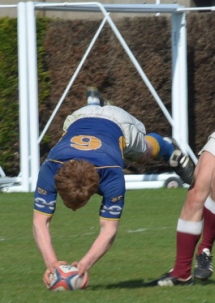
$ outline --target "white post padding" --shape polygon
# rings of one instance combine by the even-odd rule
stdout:
[[[26,12],[26,7],[25,3],[21,2],[18,5],[18,65],[19,87],[19,120],[20,128],[19,126],[20,146],[20,160],[21,182],[20,191],[27,192],[30,190],[30,186],[29,181],[30,173],[29,144],[29,123],[28,100],[28,71],[27,48],[27,36],[26,29],[27,31]]]
[[[188,141],[188,132],[187,101],[187,72],[186,49],[186,24],[185,13],[173,13],[172,16],[172,115],[174,122],[172,133],[174,138],[180,143],[183,150],[186,151],[186,144]]]
[[[30,130],[29,136],[30,148],[30,191],[34,191],[36,185],[39,169],[40,163],[39,146],[38,141],[39,133],[38,94],[37,59],[36,31],[36,23],[35,12],[33,2],[26,2],[27,11],[26,9],[27,15],[27,41],[28,41],[27,45],[28,57],[27,56],[28,64],[28,78],[29,96],[28,94],[29,113],[28,113],[30,124],[29,122]]]

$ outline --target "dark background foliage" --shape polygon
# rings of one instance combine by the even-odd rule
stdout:
[[[49,150],[61,136],[63,122],[67,115],[86,104],[86,90],[88,86],[97,86],[106,98],[112,100],[114,104],[123,108],[140,120],[145,124],[147,132],[155,131],[165,136],[171,135],[171,127],[154,99],[108,24],[106,24],[58,112],[46,134],[41,144],[41,162]],[[53,20],[47,20],[42,18],[37,20],[38,26],[38,55],[39,69],[38,73],[40,108],[39,113],[40,131],[42,131],[53,110],[60,99],[100,24],[99,20],[92,21],[80,20],[71,21]],[[207,136],[214,130],[215,98],[215,25],[215,17],[214,13],[187,14],[187,49],[188,71],[189,129],[189,142],[191,147],[196,154],[207,140]],[[136,58],[167,108],[171,114],[171,30],[170,25],[171,21],[168,16],[124,18],[116,21],[116,25]],[[9,175],[17,173],[19,168],[18,139],[17,86],[10,95],[4,97],[0,91],[0,105],[5,117],[9,115],[9,108],[5,105],[4,100],[14,105],[13,116],[16,120],[10,119],[15,125],[8,128],[7,135],[0,131],[0,150],[1,156],[10,152],[9,158],[1,158],[0,163]],[[162,169],[167,170],[167,166],[161,160],[142,166],[126,162],[127,171],[131,172],[140,173],[148,171],[154,172]],[[0,63],[0,80],[5,71]],[[16,134],[11,142],[10,134],[16,128]],[[16,50],[10,51],[11,56],[15,56]],[[4,53],[0,44],[0,57]],[[5,137],[10,145],[4,144]],[[2,23],[0,23],[0,35],[2,32]]]

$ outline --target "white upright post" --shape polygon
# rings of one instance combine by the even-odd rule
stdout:
[[[17,9],[18,13],[18,60],[19,82],[19,125],[20,131],[19,129],[20,137],[20,160],[21,184],[20,191],[27,192],[29,191],[29,171],[30,173],[29,164],[29,129],[28,106],[28,78],[27,55],[27,35],[26,30],[27,26],[26,19],[26,6],[24,2],[20,2]]]
[[[186,37],[186,16],[184,12],[179,13],[173,13],[172,16],[172,116],[174,121],[172,134],[175,139],[179,142],[182,149],[187,153],[188,139],[188,113],[187,90],[187,53],[186,46],[187,48]]]
[[[39,157],[40,159],[38,139],[39,135],[39,129],[38,106],[38,91],[37,68],[37,56],[36,33],[36,20],[33,2],[26,2],[27,12],[27,27],[28,49],[28,80],[29,92],[28,101],[29,105],[30,129],[30,191],[34,191],[35,189],[37,179],[39,170]]]

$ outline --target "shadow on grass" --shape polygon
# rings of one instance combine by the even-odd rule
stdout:
[[[182,287],[187,287],[198,286],[196,285],[200,286],[215,285],[215,281],[213,280],[207,280],[203,281],[195,279],[192,279],[194,280],[190,283],[192,284],[177,285],[174,287],[179,287],[184,286]],[[151,282],[143,283],[142,287],[161,287],[157,285],[157,281],[159,280],[152,280]],[[165,287],[169,287],[167,286],[169,285],[165,286]]]
[[[175,286],[176,287],[187,287],[198,286],[196,285],[200,286],[215,285],[215,281],[214,280],[200,281],[202,280],[193,279],[191,283],[192,284],[183,284],[185,285],[180,284]],[[158,280],[152,280],[151,282],[143,283],[142,287],[159,287],[161,286],[157,285]],[[168,286],[162,286],[165,287],[171,287],[171,284],[170,286],[166,285]]]
[[[131,289],[149,287],[160,287],[152,283],[155,281],[144,283],[144,280],[138,279],[139,280],[122,281],[117,283],[105,285],[96,285],[89,287],[93,290],[110,289],[115,289],[119,288],[123,289]],[[194,280],[194,283],[191,285],[184,285],[184,287],[200,286],[215,285],[215,281],[213,280],[202,281],[198,280]],[[180,286],[175,286],[178,287],[182,287]]]
[[[143,286],[143,280],[140,279],[138,280],[122,281],[117,283],[105,285],[97,285],[91,286],[92,291],[93,290],[104,289],[109,289],[124,288],[129,289],[142,288]]]
[[[194,284],[193,285],[207,286],[208,285],[215,285],[215,281],[213,280],[207,280],[203,281],[195,279],[194,280]]]

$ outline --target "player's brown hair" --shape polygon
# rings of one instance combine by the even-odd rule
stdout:
[[[64,163],[55,176],[55,181],[56,187],[64,203],[67,207],[73,209],[77,209],[84,202],[89,200],[92,195],[98,192],[99,182],[99,176],[93,164],[89,163],[88,161],[82,160],[72,160],[72,161]]]

